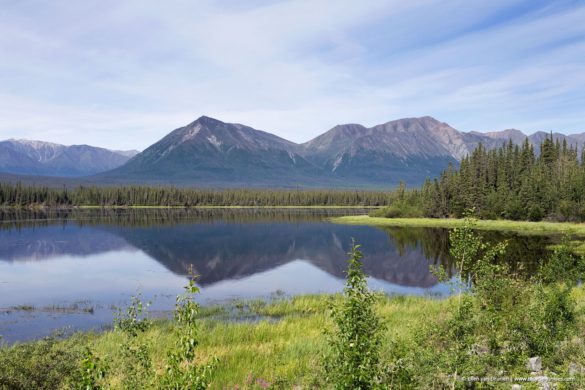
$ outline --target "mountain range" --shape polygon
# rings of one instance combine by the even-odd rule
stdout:
[[[402,180],[411,185],[418,185],[428,177],[435,177],[451,163],[455,165],[481,143],[488,148],[494,148],[509,140],[520,144],[526,139],[537,147],[549,133],[538,132],[528,136],[516,129],[484,133],[460,131],[431,117],[405,118],[370,127],[357,124],[338,125],[321,135],[305,143],[297,144],[272,134],[243,125],[223,122],[203,115],[193,122],[172,132],[140,153],[114,151],[86,146],[65,146],[34,141],[0,141],[0,171],[16,174],[83,176],[84,182],[98,183],[139,183],[229,187],[392,187]],[[553,137],[581,148],[585,140],[585,133],[566,135],[554,132]]]
[[[226,123],[204,116],[184,127],[177,129],[130,160],[123,166],[96,176],[103,181],[126,182],[189,183],[216,186],[340,187],[379,187],[395,185],[401,180],[411,184],[422,182],[427,177],[437,175],[450,163],[455,163],[483,139],[477,135],[461,133],[447,125],[429,117],[404,119],[369,128],[356,124],[339,125],[310,141],[302,144],[297,144],[263,131],[239,124]]]
[[[132,157],[136,155],[139,151],[114,151],[102,148],[85,145],[77,145],[67,146],[48,142],[10,139],[0,142],[0,172],[29,175],[76,177],[90,175],[112,169],[124,164]]]

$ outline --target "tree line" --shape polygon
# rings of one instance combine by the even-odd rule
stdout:
[[[568,145],[566,141],[554,140],[552,134],[541,143],[538,154],[527,139],[522,145],[515,144],[510,140],[501,147],[489,150],[481,144],[468,156],[463,159],[459,167],[449,166],[438,178],[426,180],[420,188],[407,190],[403,183],[393,192],[382,191],[237,189],[225,190],[143,186],[136,185],[111,187],[81,186],[72,189],[7,183],[0,183],[0,206],[20,208],[35,207],[70,207],[87,206],[110,207],[154,206],[171,207],[224,206],[389,206],[376,214],[391,217],[462,217],[466,210],[473,209],[478,217],[486,219],[585,221],[585,157],[575,145]]]
[[[378,214],[390,217],[406,216],[417,217],[421,216],[438,218],[463,216],[466,210],[474,209],[477,216],[484,219],[501,219],[538,221],[544,219],[560,221],[585,221],[585,157],[583,152],[579,153],[577,145],[568,145],[566,141],[554,140],[551,133],[540,145],[538,154],[527,139],[522,145],[514,144],[510,140],[501,147],[489,150],[481,144],[469,155],[462,160],[458,169],[451,165],[437,178],[433,180],[427,179],[421,188],[408,191],[402,183],[392,195],[392,206]]]
[[[102,187],[94,186],[80,186],[73,189],[65,188],[52,188],[44,186],[30,186],[19,183],[0,183],[0,206],[20,208],[33,207],[70,207],[87,206],[110,207],[154,206],[171,207],[224,206],[254,206],[258,207],[271,206],[384,206],[390,204],[389,192],[375,191],[326,190],[272,190],[242,189],[222,190],[167,187],[133,186]]]

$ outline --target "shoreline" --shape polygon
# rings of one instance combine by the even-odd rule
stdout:
[[[197,317],[199,333],[197,352],[198,361],[205,361],[218,356],[219,362],[212,374],[212,388],[249,388],[245,382],[251,375],[271,383],[280,383],[285,389],[297,386],[308,387],[320,376],[319,361],[326,348],[324,329],[329,329],[333,326],[328,311],[330,302],[341,299],[339,294],[310,294],[284,298],[269,302],[251,299],[213,307],[203,308]],[[382,296],[376,304],[376,309],[389,325],[384,334],[385,339],[405,342],[413,337],[413,330],[419,328],[426,316],[440,317],[449,301],[422,297]],[[110,370],[107,377],[108,384],[116,388],[123,378],[125,361],[118,351],[125,338],[124,333],[111,328],[101,331],[83,331],[55,340],[56,349],[73,352],[84,351],[87,346],[101,359],[110,359]],[[174,321],[169,319],[153,319],[152,325],[137,339],[151,344],[150,353],[154,367],[164,367],[169,347],[176,345],[176,329]],[[27,351],[42,351],[47,342],[42,338],[0,347],[0,362],[13,348],[28,348]],[[29,363],[30,355],[18,354],[21,366]],[[71,364],[77,364],[82,355],[78,352]]]
[[[203,308],[197,317],[199,333],[197,352],[198,361],[206,362],[216,356],[220,360],[211,375],[212,388],[247,388],[246,382],[251,376],[289,388],[296,386],[310,387],[316,383],[323,385],[320,359],[327,347],[324,329],[332,329],[333,324],[328,311],[331,303],[341,298],[340,294],[310,294],[280,299],[270,302],[247,300],[230,305]],[[30,365],[33,359],[48,350],[58,351],[69,360],[69,365],[77,365],[83,357],[83,352],[89,347],[96,356],[110,362],[106,383],[114,388],[123,380],[125,360],[118,350],[127,339],[123,332],[111,329],[100,331],[83,331],[52,341],[40,339],[0,346],[0,361],[13,361],[17,367]],[[391,345],[398,345],[404,348],[417,348],[413,341],[418,331],[431,324],[440,324],[447,319],[448,310],[454,299],[437,299],[432,297],[394,296],[379,296],[374,308],[386,325],[382,335],[382,356],[386,361],[392,357]],[[176,345],[176,327],[171,319],[152,319],[152,324],[135,340],[149,345],[149,355],[155,368],[163,368],[169,348]],[[585,288],[578,287],[573,289],[572,296],[577,300],[578,312],[583,313],[585,299]],[[63,378],[63,382],[77,379],[71,375]],[[583,321],[585,317],[580,313],[578,321]]]
[[[477,220],[475,228],[479,230],[485,230],[509,232],[531,235],[562,234],[570,234],[585,237],[585,223],[559,222],[551,222],[541,221],[537,222],[523,221],[499,220]],[[328,218],[331,222],[340,224],[369,226],[378,227],[415,227],[438,228],[455,228],[463,226],[464,219],[445,219],[425,218],[393,218],[362,216],[343,216],[339,217]]]

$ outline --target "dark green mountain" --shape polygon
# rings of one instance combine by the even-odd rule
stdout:
[[[298,145],[271,134],[238,124],[226,123],[204,116],[184,127],[177,129],[133,158],[120,168],[96,176],[103,180],[131,182],[187,183],[199,185],[236,186],[261,186],[265,185],[294,186],[300,185],[305,186],[318,185],[322,179],[327,179],[324,170],[307,160],[298,153]]]

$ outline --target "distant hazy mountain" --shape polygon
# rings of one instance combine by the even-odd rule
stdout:
[[[85,145],[76,145],[68,146],[41,141],[19,140],[10,139],[5,141],[0,141],[0,172],[15,174],[73,177],[89,175],[113,169],[127,162],[130,158],[138,153],[137,151],[116,151]]]
[[[522,144],[527,137],[524,133],[519,130],[515,129],[506,129],[508,130],[489,132],[485,133],[471,132],[474,134],[481,136],[486,136],[495,140],[500,140],[505,141],[512,140],[515,144]]]
[[[536,153],[539,153],[539,146],[551,133],[541,131],[528,135],[525,134],[519,130],[513,129],[508,129],[508,130],[484,133],[472,132],[473,134],[486,136],[500,144],[511,139],[514,143],[519,144],[523,143],[527,139],[535,148]],[[554,141],[558,140],[561,142],[566,139],[568,145],[572,145],[577,147],[579,151],[581,151],[585,142],[585,133],[572,134],[568,135],[554,132],[552,133]],[[485,143],[490,145],[489,141]]]

